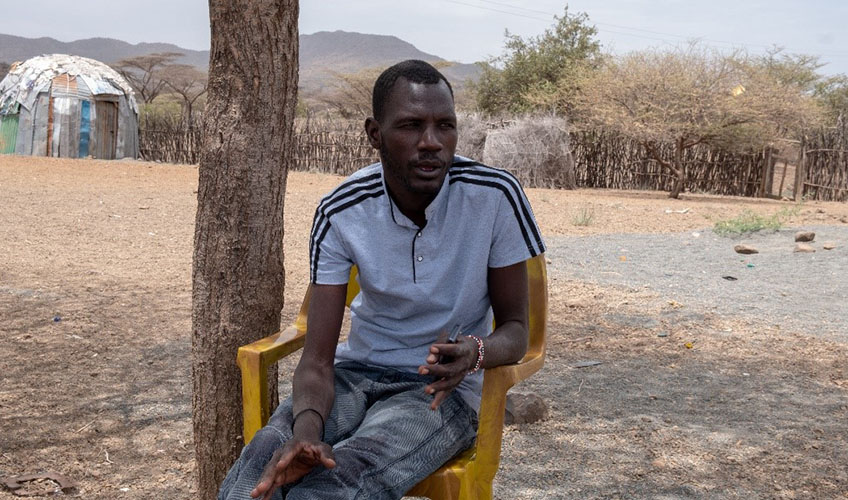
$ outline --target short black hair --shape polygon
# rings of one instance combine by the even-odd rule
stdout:
[[[379,121],[383,116],[385,103],[392,89],[398,78],[404,78],[413,83],[428,84],[438,84],[440,80],[445,82],[453,98],[453,90],[446,77],[430,64],[424,61],[411,59],[403,61],[392,66],[383,71],[374,84],[372,96],[372,110],[374,118]]]

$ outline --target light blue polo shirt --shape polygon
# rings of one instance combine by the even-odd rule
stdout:
[[[437,196],[425,210],[426,224],[422,230],[401,212],[388,194],[381,164],[377,163],[359,170],[323,199],[316,210],[310,245],[311,282],[318,284],[346,284],[352,264],[358,265],[360,292],[351,305],[351,329],[347,342],[341,343],[336,352],[336,362],[349,361],[413,372],[425,363],[429,347],[442,331],[450,331],[454,325],[460,325],[464,334],[486,337],[491,333],[492,314],[487,285],[487,269],[509,266],[543,253],[545,247],[528,201],[518,181],[509,173],[457,156]],[[479,408],[483,375],[480,371],[466,377],[457,389],[473,409]]]

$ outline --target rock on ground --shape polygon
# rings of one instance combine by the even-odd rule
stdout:
[[[538,395],[534,393],[525,394],[515,393],[508,393],[507,398],[505,421],[506,425],[533,423],[547,418],[548,412],[547,406],[543,399]]]
[[[795,234],[795,242],[812,242],[815,238],[815,232],[809,231],[800,231]]]
[[[797,243],[794,252],[799,253],[813,253],[816,251],[815,248],[810,245],[803,243]]]
[[[749,245],[740,244],[733,247],[735,251],[740,254],[756,254],[760,252],[754,247]]]

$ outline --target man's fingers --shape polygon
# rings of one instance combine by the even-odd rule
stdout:
[[[436,394],[442,391],[449,391],[455,388],[459,383],[459,381],[452,379],[441,379],[427,386],[425,389],[429,394]]]
[[[262,498],[262,500],[271,500],[274,492],[275,486],[272,484],[270,488],[266,491]]]
[[[282,453],[277,459],[277,461],[274,467],[275,474],[273,475],[276,477],[287,468],[296,456],[303,451],[304,447],[302,443],[298,443],[297,445],[290,448],[284,448]]]
[[[324,467],[329,468],[334,468],[336,464],[331,448],[327,445],[322,444],[322,445],[317,446],[318,455],[317,457],[320,462]]]
[[[335,467],[336,463],[334,459],[323,454],[320,458],[321,465],[322,465],[326,468],[331,469]]]
[[[448,395],[448,391],[438,391],[435,396],[430,406],[431,410],[436,410]]]
[[[273,494],[275,487],[273,477],[268,479],[260,481],[254,489],[250,492],[251,497],[256,498],[262,496],[261,500],[270,500]]]
[[[271,485],[271,480],[261,480],[250,493],[250,497],[256,498],[263,494],[267,492]]]
[[[301,452],[303,448],[303,444],[296,444],[295,446],[289,447],[285,447],[276,451],[269,462],[266,466],[258,483],[250,493],[251,497],[256,498],[262,495],[262,500],[270,499],[275,489],[282,484],[286,469],[297,454]]]
[[[455,359],[449,362],[425,365],[419,367],[418,373],[422,375],[429,375],[438,378],[451,378],[459,376],[464,376],[468,369],[468,362],[461,359]]]
[[[254,498],[258,497],[262,494],[263,498],[267,497],[267,493],[272,487],[277,469],[276,467],[279,462],[280,458],[283,453],[283,449],[277,449],[274,453],[269,461],[266,465],[258,482],[250,494]]]

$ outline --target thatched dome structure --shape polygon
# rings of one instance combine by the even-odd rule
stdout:
[[[13,64],[8,74],[0,83],[0,153],[77,158],[90,156],[103,159],[138,157],[138,109],[131,86],[115,71],[101,62],[78,56],[54,54],[35,57],[21,63]]]

